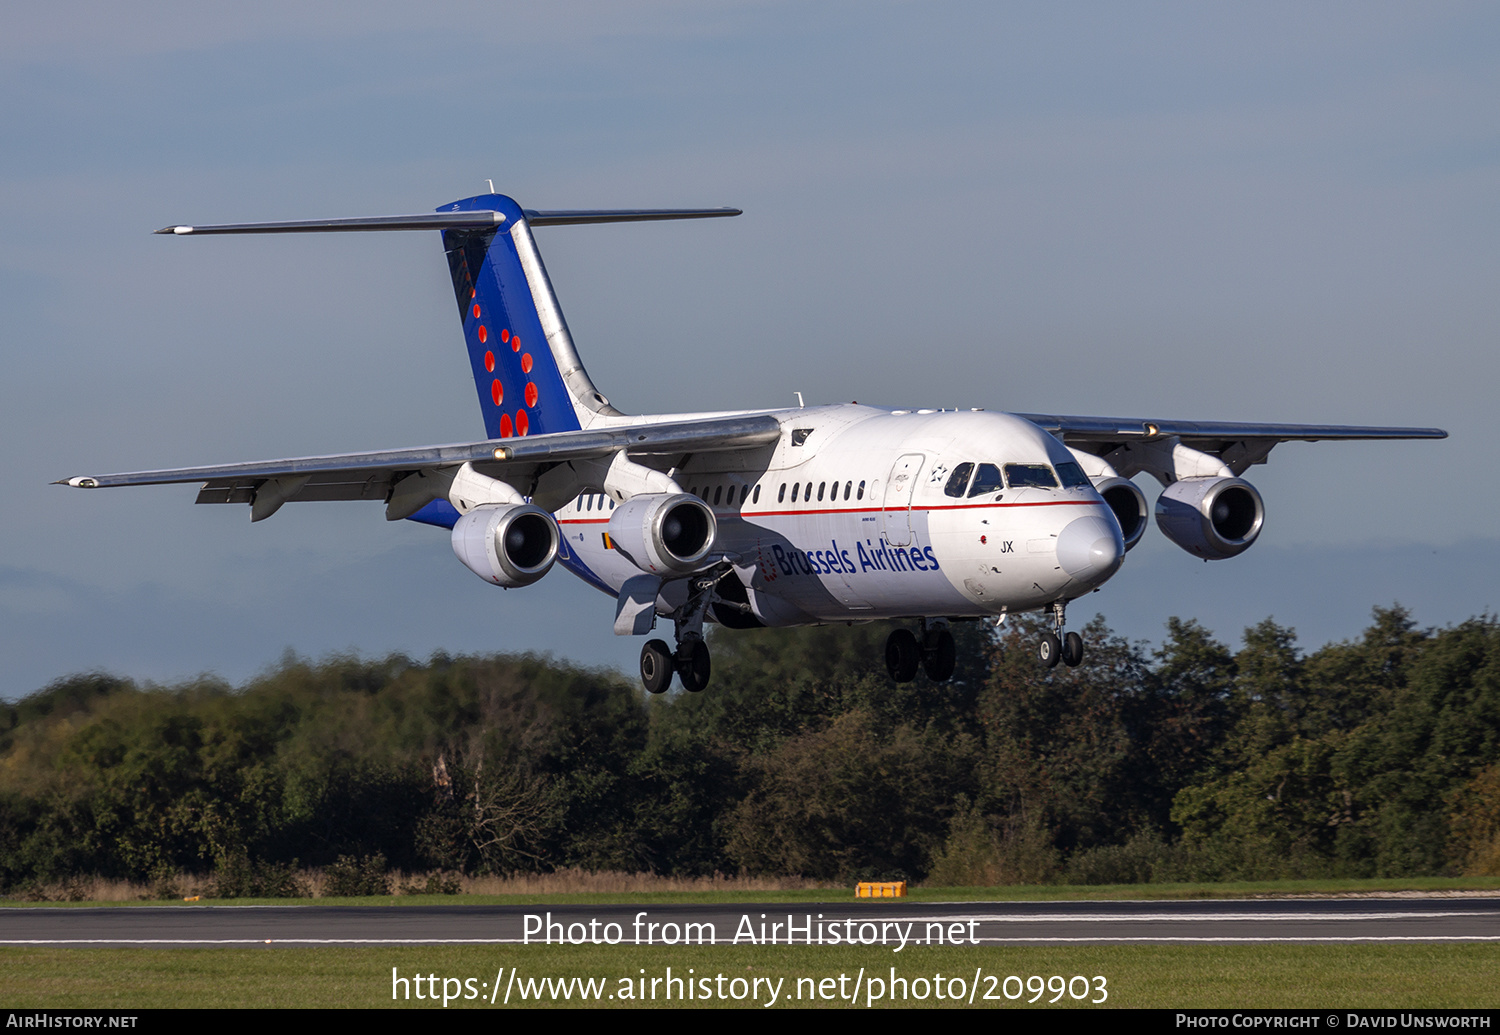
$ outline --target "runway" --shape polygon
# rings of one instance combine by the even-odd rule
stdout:
[[[236,906],[0,907],[0,946],[111,947],[390,946],[452,944],[776,944],[920,946],[953,945],[1425,943],[1500,942],[1500,898],[1292,899],[1000,903],[988,902],[918,903],[907,900],[837,903],[648,904],[644,905]]]

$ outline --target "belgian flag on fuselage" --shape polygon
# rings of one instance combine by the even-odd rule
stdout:
[[[489,193],[444,205],[438,212],[488,210],[502,213],[507,218],[495,229],[445,229],[442,234],[487,436],[500,438],[577,430],[582,426],[544,330],[538,306],[556,306],[521,206],[509,197]]]

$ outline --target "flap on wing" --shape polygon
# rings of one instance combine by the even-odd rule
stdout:
[[[1128,441],[1175,437],[1206,451],[1214,443],[1230,444],[1251,439],[1269,440],[1275,443],[1289,441],[1408,439],[1439,439],[1447,437],[1447,431],[1435,428],[1206,422],[1017,413],[1020,417],[1061,436],[1068,445],[1116,445]]]
[[[1071,448],[1113,460],[1127,478],[1140,468],[1125,457],[1153,449],[1152,444],[1176,442],[1221,459],[1236,476],[1243,474],[1250,466],[1266,462],[1269,453],[1277,444],[1288,441],[1429,439],[1447,438],[1446,431],[1435,428],[1206,422],[1034,414],[1014,414],[1049,431]]]
[[[197,503],[253,503],[259,488],[271,478],[289,487],[282,501],[385,500],[394,481],[415,470],[472,463],[499,477],[512,473],[528,475],[539,464],[610,456],[623,450],[630,454],[667,456],[688,452],[711,452],[767,445],[777,441],[781,433],[780,421],[769,413],[698,420],[618,425],[603,429],[409,449],[76,477],[56,483],[85,488],[204,482]]]

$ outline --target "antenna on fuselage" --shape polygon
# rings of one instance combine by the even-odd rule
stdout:
[[[495,191],[492,179],[487,179],[488,193],[494,195]]]
[[[798,391],[794,393],[798,400],[799,404],[799,408],[805,408],[805,402],[803,401],[803,397],[802,392]]]

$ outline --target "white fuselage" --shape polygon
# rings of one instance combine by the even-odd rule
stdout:
[[[993,615],[1036,609],[1090,592],[1117,570],[1124,551],[1114,514],[1090,485],[979,488],[954,494],[953,483],[962,466],[1044,465],[1049,469],[1075,461],[1065,446],[1034,424],[1004,413],[890,411],[852,404],[779,411],[784,433],[775,445],[753,450],[699,454],[671,472],[682,488],[711,504],[719,525],[714,551],[732,560],[756,619],[775,626],[882,618]],[[613,504],[602,492],[585,493],[556,514],[562,533],[561,563],[611,595],[642,571],[611,546],[606,532]]]

